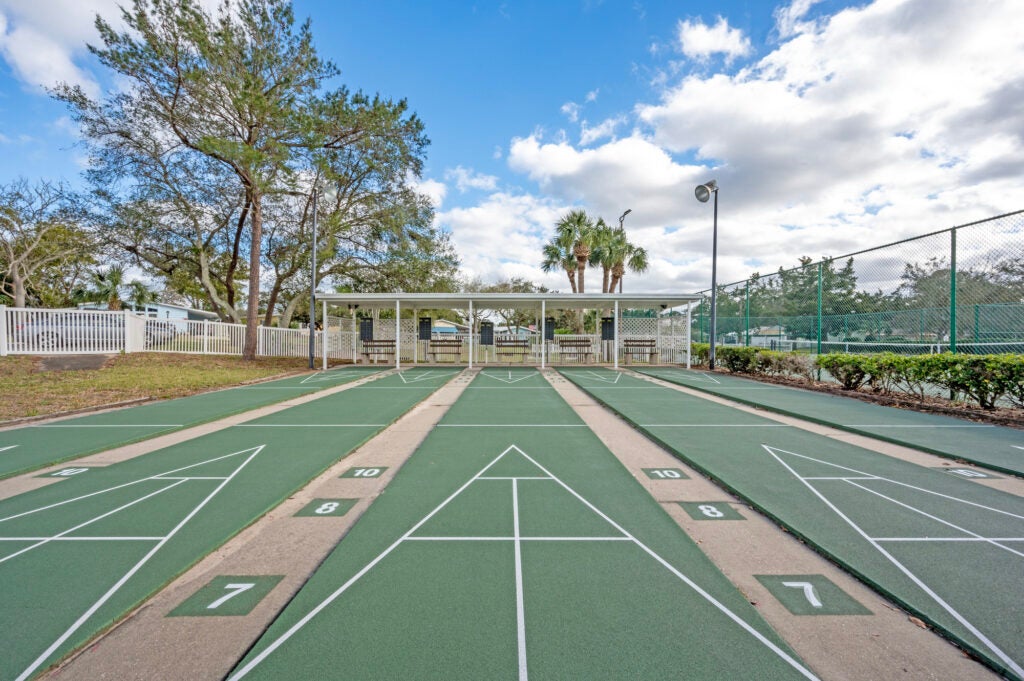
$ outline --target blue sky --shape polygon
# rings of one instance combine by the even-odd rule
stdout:
[[[1024,5],[1017,0],[921,0],[742,2],[713,3],[592,0],[550,2],[341,2],[294,0],[298,18],[310,17],[319,50],[343,70],[338,84],[408,100],[432,140],[420,189],[435,200],[438,224],[451,233],[467,276],[491,281],[518,275],[565,290],[564,275],[541,273],[538,253],[558,216],[577,205],[613,223],[626,207],[633,211],[625,223],[632,238],[652,253],[651,272],[625,281],[634,290],[694,290],[708,286],[710,267],[710,210],[693,199],[693,186],[713,177],[720,183],[720,281],[794,265],[798,256],[835,255],[1024,207],[1020,181],[1024,160],[1024,74]],[[0,183],[19,177],[75,180],[83,163],[67,113],[40,88],[57,80],[76,81],[97,95],[112,84],[83,48],[95,38],[90,15],[113,16],[115,0],[0,0]]]

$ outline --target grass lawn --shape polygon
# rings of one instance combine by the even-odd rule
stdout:
[[[144,398],[164,399],[188,395],[216,388],[233,386],[244,382],[307,370],[307,358],[262,358],[249,362],[233,356],[206,356],[152,353],[134,353],[110,356],[101,368],[89,370],[45,370],[41,357],[9,356],[0,359],[0,421],[32,416],[44,415]]]

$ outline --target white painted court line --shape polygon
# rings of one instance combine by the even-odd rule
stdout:
[[[1024,541],[1024,537],[875,537],[873,541],[882,542],[1019,542]]]
[[[639,427],[656,427],[679,428],[689,428],[693,427],[702,428],[706,427],[719,428],[790,428],[795,426],[787,424],[743,424],[726,423],[722,424],[640,424]]]
[[[0,452],[8,451],[17,447],[21,445],[8,445],[10,446],[0,447]]]
[[[139,536],[114,536],[110,537],[98,536],[88,536],[70,537],[57,535],[49,537],[0,537],[0,541],[58,541],[62,542],[69,541],[158,541],[164,538],[160,536],[153,537]]]
[[[994,425],[971,424],[943,425],[922,425],[918,424],[914,425],[892,424],[845,424],[841,427],[879,428],[926,428],[930,429],[935,428],[943,429],[980,428],[994,428]]]
[[[713,377],[706,373],[703,373],[702,375],[715,383],[720,385],[721,383],[718,379]]]
[[[530,428],[586,428],[586,424],[437,424],[435,428]]]
[[[444,372],[430,371],[415,374],[411,379],[407,379],[405,375],[409,371],[403,371],[398,373],[399,378],[406,384],[421,382],[433,378],[453,375],[459,372],[451,371]]]
[[[817,489],[803,478],[776,453],[780,452],[804,458],[811,458],[784,450],[762,445],[764,449],[858,534],[870,544],[901,572],[918,586],[943,609],[974,635],[992,652],[1019,675],[1024,676],[1024,669],[989,639],[976,627],[898,560],[841,511]],[[826,462],[820,462],[840,468],[844,467]]]
[[[228,679],[234,681],[241,679],[307,624],[402,543],[409,541],[513,541],[516,548],[517,641],[519,658],[519,680],[527,681],[527,665],[525,645],[525,614],[522,604],[524,600],[522,582],[520,544],[525,541],[624,541],[633,543],[666,568],[708,602],[808,679],[818,679],[810,671],[764,636],[652,550],[633,536],[515,445],[511,445],[352,577],[313,608],[308,613]],[[413,537],[415,532],[476,481],[487,478],[484,473],[511,451],[516,451],[545,474],[547,479],[556,482],[622,535],[616,537],[584,538],[562,537],[522,537],[519,531],[518,502],[518,478],[513,477],[513,495],[514,533],[512,537]]]
[[[847,483],[913,512],[917,513],[946,526],[978,539],[984,539],[981,535],[931,514],[905,503],[892,498],[882,493],[847,479]],[[1024,557],[1024,553],[1015,550],[1000,544],[994,540],[987,540],[993,545],[997,547],[1019,556]]]
[[[26,511],[0,519],[0,523],[57,507],[70,503],[145,482],[151,480],[165,477],[169,475],[248,452],[253,450],[249,448],[196,463],[168,471],[107,488],[83,495]]]
[[[230,426],[233,428],[317,428],[321,427],[326,428],[369,427],[384,427],[391,424],[267,424],[241,423]]]
[[[1017,449],[1024,450],[1024,446],[1020,446],[1012,445],[1010,446],[1013,447]]]
[[[588,377],[601,382],[611,384],[617,384],[622,376],[622,372],[615,372],[614,380],[608,380],[607,374],[600,374],[591,370],[580,373]]]
[[[139,561],[130,569],[59,637],[17,677],[16,681],[24,681],[33,675],[38,668],[101,607],[172,538],[251,461],[264,449],[265,444],[235,453],[253,452],[239,466],[208,495],[201,501]]]
[[[185,424],[41,424],[27,427],[34,428],[134,428],[138,427],[157,428],[164,428],[183,427]]]
[[[518,382],[539,376],[537,372],[528,373],[520,378],[513,378],[510,371],[507,379],[506,378],[486,372],[481,372],[481,375],[510,385]]]
[[[513,512],[513,528],[514,540],[517,625],[518,675],[519,681],[528,681],[528,672],[526,650],[525,609],[522,570],[522,560],[520,534],[520,526],[518,492],[518,480],[512,479]]]
[[[180,485],[186,482],[184,480],[174,482],[166,487],[159,489],[118,507],[65,530],[51,537],[44,538],[35,543],[16,552],[0,558],[0,564],[37,548],[46,544],[108,517]]]

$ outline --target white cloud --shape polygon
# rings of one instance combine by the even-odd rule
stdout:
[[[568,283],[563,273],[545,273],[540,269],[541,248],[550,237],[557,218],[567,210],[568,206],[552,199],[540,198],[525,194],[494,193],[475,206],[453,209],[438,214],[436,221],[450,231],[453,243],[462,259],[462,275],[468,278],[479,277],[488,282],[495,282],[513,277],[523,277],[553,289],[568,290]]]
[[[790,5],[777,7],[773,15],[776,22],[776,29],[780,37],[784,39],[814,28],[811,22],[802,21],[813,5],[822,0],[793,0]]]
[[[97,14],[116,28],[122,28],[120,5],[131,5],[120,0],[0,0],[0,55],[9,65],[17,78],[31,87],[48,88],[62,82],[81,86],[90,97],[98,97],[101,88],[86,66],[88,58],[87,43],[97,45],[100,41],[94,25]],[[208,12],[215,13],[220,4],[218,0],[200,0],[198,4]]]
[[[427,196],[431,201],[435,209],[440,209],[443,204],[448,189],[444,183],[430,179],[423,179],[411,182],[411,184],[416,191]]]
[[[626,122],[626,118],[623,116],[613,118],[609,118],[593,127],[589,126],[588,121],[583,121],[581,125],[580,146],[587,146],[596,141],[607,138],[614,138],[615,128]]]
[[[561,106],[560,111],[573,123],[577,122],[579,118],[580,106],[574,102],[567,102]]]
[[[591,91],[586,94],[585,98],[585,102],[588,103],[593,102],[597,100],[600,89],[598,88]]]
[[[497,187],[498,178],[496,176],[480,174],[458,165],[455,169],[448,169],[445,173],[445,180],[454,181],[455,185],[459,192],[465,192],[472,189],[487,191],[494,191]]]
[[[724,54],[728,60],[750,54],[752,50],[751,42],[740,29],[730,28],[726,19],[719,16],[714,26],[708,26],[700,20],[687,20],[679,22],[677,28],[678,32],[679,48],[686,56],[703,62],[716,54]]]
[[[711,210],[693,198],[693,186],[714,177],[720,184],[719,278],[726,282],[796,264],[798,256],[838,255],[1020,208],[1019,169],[1024,166],[1024,77],[1017,66],[1024,61],[1024,7],[1014,0],[984,6],[952,0],[883,0],[811,21],[805,19],[814,2],[797,0],[775,16],[781,33],[792,37],[758,62],[733,73],[689,74],[666,85],[658,103],[638,105],[634,112],[639,127],[626,138],[597,143],[547,139],[539,132],[511,142],[508,165],[537,183],[542,193],[609,219],[632,207],[626,226],[631,237],[651,253],[652,269],[637,284],[646,290],[707,288],[710,269]],[[710,46],[693,54],[713,54]]]

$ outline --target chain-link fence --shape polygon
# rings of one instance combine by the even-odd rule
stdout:
[[[1024,353],[1024,210],[817,262],[806,261],[797,267],[718,286],[716,335],[718,344],[756,346],[813,353],[890,351],[912,354],[947,351],[978,354],[999,353]],[[710,289],[693,314],[693,340],[710,341]]]

